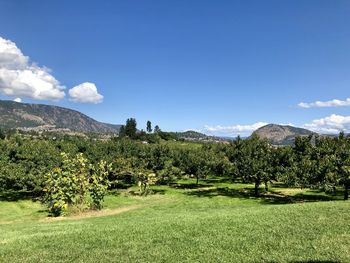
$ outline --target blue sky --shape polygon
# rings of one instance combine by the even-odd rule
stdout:
[[[295,0],[291,1],[208,1],[202,0],[146,1],[30,1],[0,0],[0,35],[4,45],[17,48],[29,60],[12,65],[6,54],[2,57],[0,48],[0,63],[5,73],[0,74],[0,99],[20,98],[24,102],[53,104],[78,110],[100,121],[115,123],[123,123],[127,117],[136,117],[140,128],[144,128],[146,121],[150,120],[165,130],[177,131],[189,129],[195,129],[212,134],[234,136],[238,134],[245,135],[265,123],[293,124],[324,133],[333,133],[341,130],[350,131],[350,93],[350,1]],[[50,82],[49,91],[55,91],[56,96],[32,95],[41,82],[23,83],[29,80],[20,74],[12,75],[19,70],[29,70],[34,74],[34,78],[42,76],[41,70],[58,82]],[[31,90],[23,91],[28,85]]]

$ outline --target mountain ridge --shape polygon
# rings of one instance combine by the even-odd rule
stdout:
[[[7,100],[0,100],[0,128],[17,129],[50,130],[55,130],[66,129],[73,132],[96,133],[118,133],[121,125],[100,122],[76,110],[71,109],[58,106],[42,104],[21,103]]]

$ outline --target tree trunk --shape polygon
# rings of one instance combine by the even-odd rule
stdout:
[[[265,190],[267,193],[269,189],[268,186],[268,182],[267,181],[263,182],[265,183]]]
[[[259,195],[259,191],[260,181],[255,181],[255,186],[254,191],[255,197],[258,197]]]
[[[199,181],[199,176],[197,174],[196,179],[196,184],[198,187]]]
[[[350,180],[346,180],[344,184],[344,200],[348,200],[349,198],[349,192],[350,184]]]

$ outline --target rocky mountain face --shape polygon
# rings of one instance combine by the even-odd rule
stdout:
[[[268,124],[268,125],[262,127],[258,129],[253,133],[257,135],[261,138],[269,140],[272,144],[277,145],[290,145],[294,143],[295,137],[300,136],[304,136],[315,135],[316,133],[306,129],[294,127],[293,126],[285,125]]]
[[[40,130],[66,130],[76,132],[112,133],[118,133],[119,129],[121,125],[116,125],[99,122],[77,111],[56,106],[48,105],[35,104],[19,103],[11,101],[6,101],[0,100],[0,128],[14,128]]]

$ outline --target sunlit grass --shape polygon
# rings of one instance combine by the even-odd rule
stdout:
[[[251,185],[211,180],[200,182],[200,186],[196,188],[194,179],[182,181],[170,186],[159,186],[153,187],[155,194],[145,197],[141,197],[131,193],[138,187],[117,192],[106,197],[104,210],[93,217],[69,217],[62,221],[46,220],[45,207],[39,203],[28,200],[20,200],[16,202],[0,201],[0,262],[6,262],[323,262],[350,262],[350,202],[338,201],[319,202],[318,193],[308,190],[293,190],[278,187],[272,190],[293,196],[303,194],[302,199],[288,199],[277,197],[277,201],[268,195],[257,198],[250,195]],[[109,214],[112,210],[121,213]],[[129,207],[133,209],[118,210]],[[308,200],[308,195],[314,196]]]

